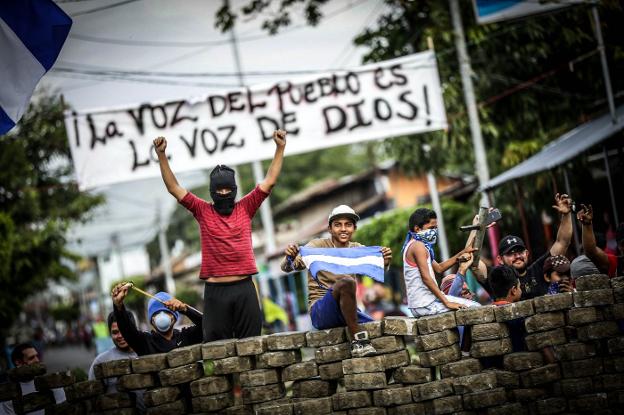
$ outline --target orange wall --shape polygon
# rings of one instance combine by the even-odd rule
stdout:
[[[388,173],[389,189],[387,193],[388,198],[393,199],[397,208],[403,208],[415,206],[419,197],[428,195],[429,191],[427,180],[425,175],[419,176],[407,176],[395,170]],[[454,184],[453,180],[446,178],[437,178],[437,183],[438,191],[441,192]]]

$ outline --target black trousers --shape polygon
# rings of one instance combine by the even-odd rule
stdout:
[[[204,342],[226,339],[251,337],[260,335],[262,326],[262,316],[256,290],[251,277],[242,280],[223,283],[206,282],[204,292],[203,337]]]

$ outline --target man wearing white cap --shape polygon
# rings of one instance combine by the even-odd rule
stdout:
[[[326,271],[318,271],[315,280],[308,270],[309,311],[313,326],[318,329],[324,329],[347,326],[351,339],[351,352],[353,357],[361,357],[377,353],[368,338],[368,333],[364,331],[358,331],[358,324],[373,321],[371,317],[358,310],[356,304],[356,282],[355,275],[336,275]],[[357,222],[360,218],[350,206],[341,205],[333,209],[328,219],[329,238],[318,238],[309,242],[305,247],[320,248],[347,248],[362,247],[359,243],[350,241],[357,227]],[[290,244],[285,251],[285,257],[282,261],[281,268],[284,272],[290,272],[306,269],[306,265],[302,259],[297,244]],[[392,255],[390,248],[382,247],[381,251],[383,255],[385,267],[389,265]]]

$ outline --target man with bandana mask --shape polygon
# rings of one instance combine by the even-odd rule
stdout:
[[[199,278],[205,281],[204,294],[203,337],[204,341],[257,336],[261,334],[262,316],[256,290],[250,275],[258,273],[255,261],[251,237],[251,224],[253,217],[263,201],[268,197],[278,178],[281,170],[286,142],[286,131],[276,130],[273,134],[276,150],[265,179],[250,192],[237,202],[235,201],[237,190],[234,171],[229,167],[222,165],[216,166],[210,174],[210,191],[213,203],[206,202],[180,186],[170,168],[165,152],[167,143],[163,137],[159,137],[154,140],[154,146],[158,155],[162,177],[168,191],[186,208],[193,214],[199,224],[202,250],[202,262]]]
[[[121,282],[114,287],[111,294],[113,301],[115,317],[118,327],[126,342],[138,356],[168,352],[176,348],[201,343],[202,339],[202,318],[199,313],[180,301],[171,297],[168,293],[160,292],[155,295],[156,299],[149,299],[147,319],[153,328],[151,332],[145,332],[139,331],[133,321],[128,316],[123,302],[128,292],[129,285]],[[179,313],[184,313],[195,325],[179,329],[174,329],[174,325],[179,319]]]
[[[434,257],[433,245],[437,242],[437,215],[433,210],[421,208],[414,211],[409,219],[408,233],[402,250],[403,254],[404,274],[408,302],[408,306],[415,317],[437,314],[462,308],[479,306],[479,303],[462,298],[445,295],[439,288],[435,278],[435,273],[440,274],[449,269],[459,261],[467,262],[472,261],[472,253],[476,248],[468,247],[445,261],[438,263]]]

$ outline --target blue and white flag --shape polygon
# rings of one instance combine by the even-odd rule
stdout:
[[[2,0],[0,6],[0,135],[4,134],[14,127],[25,111],[36,86],[45,73],[50,70],[56,60],[69,33],[72,23],[71,18],[51,0]]]
[[[366,275],[379,282],[384,282],[384,259],[381,251],[381,247],[377,246],[369,247],[337,248],[324,248],[300,247],[300,254],[303,261],[310,272],[315,279],[318,271],[327,271],[337,275],[346,274],[361,274]]]

